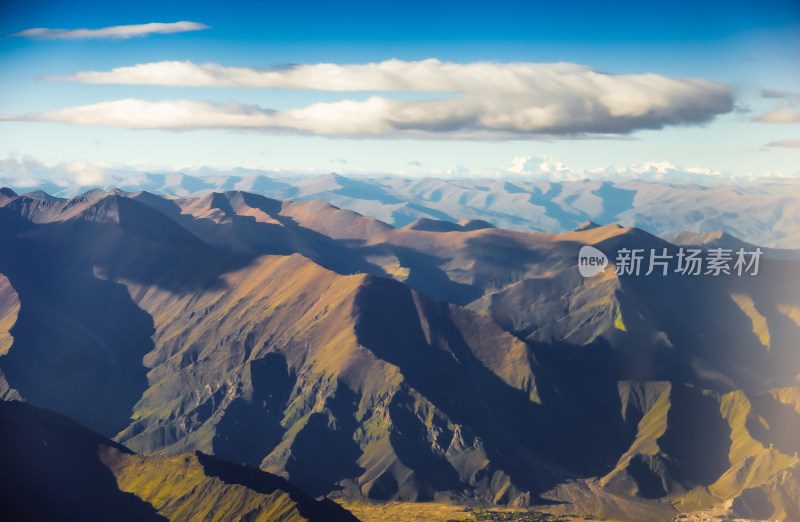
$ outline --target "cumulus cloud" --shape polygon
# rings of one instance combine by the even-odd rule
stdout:
[[[207,25],[201,23],[185,21],[170,23],[154,23],[114,26],[96,29],[87,29],[83,28],[70,30],[65,29],[31,28],[8,36],[25,37],[37,39],[67,39],[71,40],[84,39],[124,39],[152,34],[166,34],[209,29]]]
[[[782,107],[762,115],[755,119],[756,121],[764,123],[800,123],[800,111],[789,107]]]
[[[457,64],[432,59],[418,62],[394,60],[362,65],[315,64],[269,69],[230,68],[215,64],[197,65],[190,62],[162,62],[115,69],[109,72],[81,72],[55,80],[102,83],[310,89],[337,91],[409,91],[433,93],[430,99],[400,100],[374,95],[363,101],[350,100],[322,103],[280,112],[231,102],[227,104],[187,101],[152,102],[129,99],[6,118],[30,121],[59,121],[72,124],[171,129],[221,128],[244,128],[335,136],[368,137],[384,136],[501,139],[573,135],[626,134],[641,129],[657,129],[667,125],[701,123],[734,109],[728,85],[701,79],[668,77],[654,74],[630,75],[602,73],[585,66],[565,63],[551,64],[518,63],[504,64],[484,62]],[[447,92],[456,96],[434,95]]]

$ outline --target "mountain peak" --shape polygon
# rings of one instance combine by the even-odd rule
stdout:
[[[459,221],[458,223],[464,231],[470,231],[493,228],[497,228],[493,224],[487,221],[480,219],[474,219],[466,218]]]
[[[583,231],[598,228],[600,227],[600,225],[590,220],[587,220],[574,229],[574,231]]]
[[[408,230],[434,232],[466,232],[485,229],[496,228],[493,224],[481,219],[466,218],[461,220],[456,223],[451,221],[428,218],[423,217],[418,219],[402,228]]]
[[[65,199],[53,196],[44,191],[40,189],[23,194],[25,197],[36,200],[45,201],[65,201]]]
[[[422,217],[414,221],[405,227],[403,227],[407,230],[434,232],[450,232],[462,230],[461,226],[453,222]]]
[[[2,187],[4,188],[0,188],[0,205],[3,205],[19,196],[11,189],[6,187]]]
[[[70,199],[71,202],[87,202],[96,201],[102,199],[110,194],[102,189],[98,188],[93,188],[78,195]]]

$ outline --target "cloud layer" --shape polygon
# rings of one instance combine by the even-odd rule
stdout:
[[[166,34],[209,29],[207,25],[200,23],[185,21],[181,21],[173,23],[152,23],[133,25],[114,26],[97,29],[80,29],[68,30],[64,29],[32,28],[8,36],[26,37],[38,39],[66,39],[70,40],[85,39],[124,39],[152,34]]]
[[[571,181],[587,179],[620,182],[635,180],[655,182],[686,183],[715,184],[730,182],[736,183],[756,180],[760,176],[752,176],[748,178],[735,177],[728,173],[704,167],[684,167],[675,165],[667,161],[656,161],[622,167],[605,166],[586,170],[575,169],[546,155],[541,156],[523,156],[514,158],[509,166],[491,172],[495,178],[517,177],[525,179],[543,179],[551,181]]]
[[[515,156],[508,165],[473,170],[457,164],[446,170],[415,169],[401,172],[385,171],[365,171],[342,166],[336,169],[337,173],[354,178],[368,178],[399,177],[409,179],[431,177],[439,179],[487,179],[541,181],[575,181],[588,179],[615,182],[640,181],[678,183],[694,183],[707,186],[723,184],[745,184],[769,182],[797,183],[800,179],[800,171],[788,173],[763,172],[740,176],[704,167],[682,167],[666,161],[648,162],[620,167],[606,166],[583,170],[574,168],[547,155]],[[132,190],[141,183],[146,183],[149,174],[188,175],[205,178],[216,184],[224,176],[233,176],[241,179],[260,176],[284,180],[329,175],[330,169],[266,169],[254,167],[239,167],[227,170],[206,166],[177,166],[96,162],[77,160],[68,162],[46,163],[29,156],[13,156],[0,160],[0,183],[19,188],[34,187],[46,182],[62,187],[77,186],[127,187]]]
[[[347,100],[315,104],[282,112],[231,102],[224,104],[181,100],[155,102],[127,99],[19,116],[2,116],[4,120],[51,121],[83,125],[182,130],[216,128],[243,128],[282,132],[357,137],[419,137],[501,139],[596,134],[625,134],[641,129],[657,129],[667,125],[702,123],[733,109],[729,86],[703,79],[669,77],[655,74],[630,75],[602,73],[585,66],[566,63],[549,64],[519,63],[503,64],[483,62],[456,64],[433,59],[417,62],[394,60],[362,65],[315,64],[269,69],[232,68],[214,64],[197,65],[190,62],[161,62],[114,69],[109,72],[79,72],[50,80],[102,83],[268,88],[313,89],[336,91],[407,91],[456,94],[452,96],[431,95],[428,100],[400,100],[374,95],[363,101]]]

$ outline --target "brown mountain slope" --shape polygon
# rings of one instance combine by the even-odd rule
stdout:
[[[520,302],[520,292],[527,298],[540,293],[537,284],[560,273],[560,286],[552,290],[561,295],[572,293],[581,280],[574,271],[574,259],[580,244],[594,244],[630,232],[615,225],[561,235],[517,233],[499,229],[468,227],[455,231],[453,224],[439,223],[451,232],[431,231],[417,227],[395,229],[376,220],[317,201],[297,202],[279,202],[260,196],[238,192],[213,194],[201,199],[177,198],[170,202],[176,206],[169,215],[186,228],[222,250],[263,254],[298,252],[320,264],[341,274],[367,273],[396,279],[426,295],[488,313],[508,329],[531,340],[552,338],[578,343],[593,339],[602,330],[613,326],[617,308],[613,296],[615,281],[604,284],[599,297],[587,296],[581,300],[588,306],[579,311],[573,307],[568,322],[563,323],[563,303],[542,299],[545,308],[528,306],[533,303]],[[141,195],[142,201],[163,206],[164,199]]]
[[[199,226],[190,216],[207,214],[213,206],[225,208],[225,220],[239,224],[223,234],[226,240],[248,245],[250,252],[265,253],[296,251],[339,274],[368,273],[393,278],[422,293],[490,316],[506,330],[531,343],[559,344],[596,364],[598,356],[614,358],[622,379],[670,379],[676,374],[698,385],[728,390],[738,387],[773,387],[789,384],[800,369],[791,349],[797,323],[786,322],[786,313],[774,309],[773,301],[786,312],[800,306],[800,281],[793,275],[798,266],[797,261],[762,258],[760,277],[691,277],[672,274],[667,277],[619,277],[610,269],[601,277],[582,279],[575,268],[578,249],[585,244],[594,245],[614,259],[614,252],[624,247],[677,253],[677,247],[642,231],[613,225],[587,228],[563,234],[528,234],[496,229],[441,232],[391,228],[375,220],[319,202],[279,202],[237,191],[198,199],[179,198],[172,201],[184,210],[179,220],[189,231]],[[769,316],[768,330],[781,339],[778,350],[765,354],[757,348],[760,343],[752,334],[751,317]],[[198,228],[197,233],[223,250],[230,246]],[[280,248],[264,248],[264,238],[281,243]],[[750,301],[758,314],[748,313]],[[578,347],[597,346],[591,351]]]
[[[248,267],[225,275],[218,291],[200,296],[157,294],[129,284],[132,297],[155,319],[155,342],[160,348],[146,356],[145,364],[154,368],[148,374],[149,388],[134,409],[135,422],[118,437],[130,446],[145,452],[166,449],[175,452],[195,447],[233,461],[243,460],[284,474],[313,493],[341,489],[376,497],[431,498],[439,492],[458,491],[467,486],[480,496],[497,495],[476,477],[491,470],[502,483],[506,474],[521,473],[516,490],[565,474],[558,470],[568,459],[566,447],[552,448],[542,452],[542,435],[532,438],[516,414],[529,410],[529,424],[546,415],[539,404],[535,373],[538,366],[526,347],[485,318],[469,311],[435,302],[398,284],[368,276],[340,277],[299,256],[260,258]],[[517,458],[530,458],[530,470],[516,471],[520,464],[473,445],[518,448]],[[419,461],[423,454],[441,463],[431,471]],[[566,461],[560,465],[553,465],[553,448]],[[465,425],[478,432],[463,442]],[[412,429],[416,437],[400,434]],[[572,456],[572,467],[582,460]]]

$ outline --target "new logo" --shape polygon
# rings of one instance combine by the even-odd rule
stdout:
[[[581,276],[588,278],[603,273],[608,264],[608,258],[603,252],[591,246],[583,246],[580,250],[578,256],[578,266]]]

